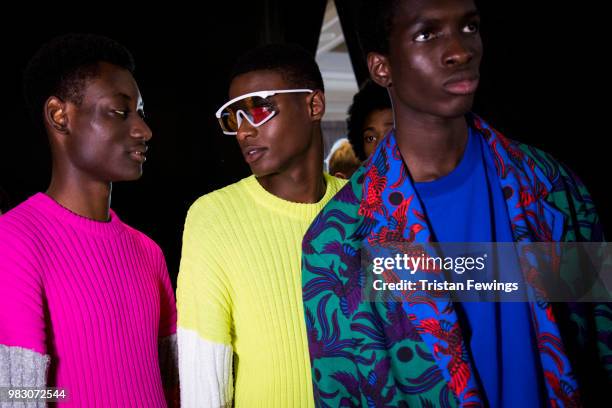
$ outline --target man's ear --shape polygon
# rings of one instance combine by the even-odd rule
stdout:
[[[44,120],[48,128],[60,133],[67,133],[68,127],[68,120],[67,103],[55,96],[51,96],[46,100],[44,107]]]
[[[314,92],[310,95],[310,99],[309,110],[312,120],[316,120],[321,121],[325,111],[325,97],[324,93],[320,90],[314,90]]]
[[[379,53],[374,52],[370,52],[367,57],[367,61],[369,73],[372,80],[379,85],[386,88],[390,87],[392,83],[390,68],[388,57]]]

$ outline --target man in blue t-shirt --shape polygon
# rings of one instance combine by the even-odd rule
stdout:
[[[367,302],[362,298],[364,283],[359,259],[365,247],[388,246],[393,242],[533,242],[602,241],[601,228],[589,194],[572,172],[541,151],[507,139],[470,111],[479,81],[482,44],[479,30],[480,16],[472,0],[440,1],[366,1],[362,34],[371,80],[388,89],[394,110],[395,128],[379,145],[373,155],[317,217],[303,239],[303,291],[316,401],[321,406],[480,406],[503,407],[582,406],[594,401],[612,376],[609,339],[600,334],[598,360],[586,366],[576,356],[596,348],[573,340],[574,336],[583,340],[598,330],[605,334],[611,325],[608,305],[594,305],[590,320],[572,310],[563,315],[548,302],[428,302],[406,300],[402,303]],[[563,321],[580,321],[580,328],[563,332]]]

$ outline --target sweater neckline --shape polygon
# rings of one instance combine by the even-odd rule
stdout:
[[[313,219],[322,210],[325,205],[333,196],[336,192],[332,186],[334,180],[329,174],[323,173],[326,184],[326,188],[325,193],[321,199],[315,203],[302,203],[289,201],[276,196],[267,191],[257,180],[253,174],[243,180],[248,192],[256,202],[275,212],[281,213],[291,217],[302,219]]]
[[[46,213],[50,214],[58,219],[64,224],[70,225],[85,231],[101,235],[114,235],[125,231],[125,226],[113,210],[110,208],[108,221],[100,221],[91,219],[78,214],[65,207],[60,204],[47,194],[40,192],[30,198],[30,202]]]

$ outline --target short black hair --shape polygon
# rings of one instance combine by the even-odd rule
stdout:
[[[366,55],[371,52],[376,52],[385,55],[389,54],[389,39],[392,28],[394,14],[400,0],[365,0],[360,10],[358,22],[361,44],[364,54]]]
[[[300,46],[293,44],[269,44],[250,50],[238,59],[232,70],[229,80],[230,82],[237,76],[254,71],[265,70],[269,70],[277,72],[288,82],[297,88],[304,88],[324,91],[324,86],[321,73],[313,55]]]
[[[134,73],[135,67],[133,56],[125,47],[114,40],[100,35],[71,33],[54,38],[42,46],[29,61],[24,72],[23,81],[24,95],[29,112],[34,121],[39,122],[44,104],[51,95],[78,104],[82,103],[83,91],[87,81],[99,75],[99,62],[105,62],[113,64]]]
[[[374,111],[393,108],[391,102],[387,89],[370,80],[366,80],[359,92],[354,95],[353,102],[348,111],[347,126],[348,131],[347,136],[358,158],[363,161],[367,159],[364,148],[364,143],[362,130],[366,119],[369,114]]]

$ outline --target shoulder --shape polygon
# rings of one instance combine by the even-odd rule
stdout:
[[[34,203],[36,196],[32,196],[25,201],[0,216],[0,227],[3,231],[10,230],[15,230],[20,231],[24,228],[33,227],[40,223],[41,212]]]
[[[363,166],[358,169],[348,181],[329,176],[331,179],[335,179],[335,183],[336,193],[325,206],[320,215],[334,210],[339,211],[352,216],[357,216],[358,210],[362,195],[363,184],[365,177],[365,167]]]
[[[44,215],[32,202],[34,197],[32,197],[0,216],[0,245],[5,248],[10,248],[14,250],[34,250],[42,244],[44,236],[51,234],[48,230],[43,221]]]
[[[231,209],[243,205],[246,200],[247,188],[248,180],[254,176],[250,176],[230,185],[206,194],[198,198],[190,207],[188,211],[188,220],[214,219],[225,218],[231,213]]]
[[[590,202],[591,198],[585,186],[576,173],[565,164],[548,152],[534,146],[516,141],[512,141],[514,145],[524,156],[524,162],[527,168],[533,171],[538,178],[546,185],[549,200],[556,201],[563,197],[563,201],[568,200],[579,202],[586,201]]]
[[[357,237],[357,233],[364,220],[359,214],[359,209],[362,193],[362,188],[365,170],[362,166],[351,178],[348,182],[341,181],[341,187],[325,206],[313,221],[303,239],[303,249],[305,256],[318,252],[315,248],[319,248],[332,241],[339,241],[350,240]]]
[[[531,145],[519,142],[515,142],[518,149],[523,152],[530,166],[539,170],[546,179],[548,181],[553,185],[559,177],[569,177],[573,179],[576,177],[574,173],[551,154],[543,150]]]
[[[572,182],[580,182],[573,172],[549,153],[536,147],[507,137],[493,127],[481,118],[473,114],[470,118],[474,126],[484,135],[487,140],[492,137],[497,141],[506,152],[510,161],[516,166],[521,168],[525,171],[534,171],[541,181],[548,185],[547,187],[554,189],[562,186],[560,183],[562,177],[568,178]]]
[[[331,175],[327,173],[324,173],[325,180],[327,184],[327,188],[330,188],[334,196],[339,190],[340,190],[347,184],[348,180],[342,179]]]
[[[152,252],[158,254],[162,253],[161,247],[150,237],[143,232],[131,226],[124,223],[124,225],[129,234],[143,246]]]
[[[155,268],[160,269],[165,265],[165,257],[163,251],[157,242],[143,232],[133,227],[123,223],[127,232],[130,236],[130,240],[137,243],[137,256],[149,259],[151,263]]]
[[[507,138],[477,117],[475,124],[487,138],[493,133],[508,155],[508,160],[525,176],[524,180],[532,189],[536,197],[545,197],[544,203],[561,212],[567,222],[565,227],[567,239],[572,240],[573,234],[586,240],[600,240],[602,236],[602,230],[593,200],[586,187],[580,179],[569,167],[549,153],[536,147]]]
[[[0,216],[0,275],[15,273],[19,270],[19,274],[23,279],[26,275],[32,278],[39,279],[43,270],[42,265],[45,261],[47,250],[47,242],[53,239],[53,234],[41,221],[43,214],[28,200]],[[30,272],[24,275],[25,270]]]

